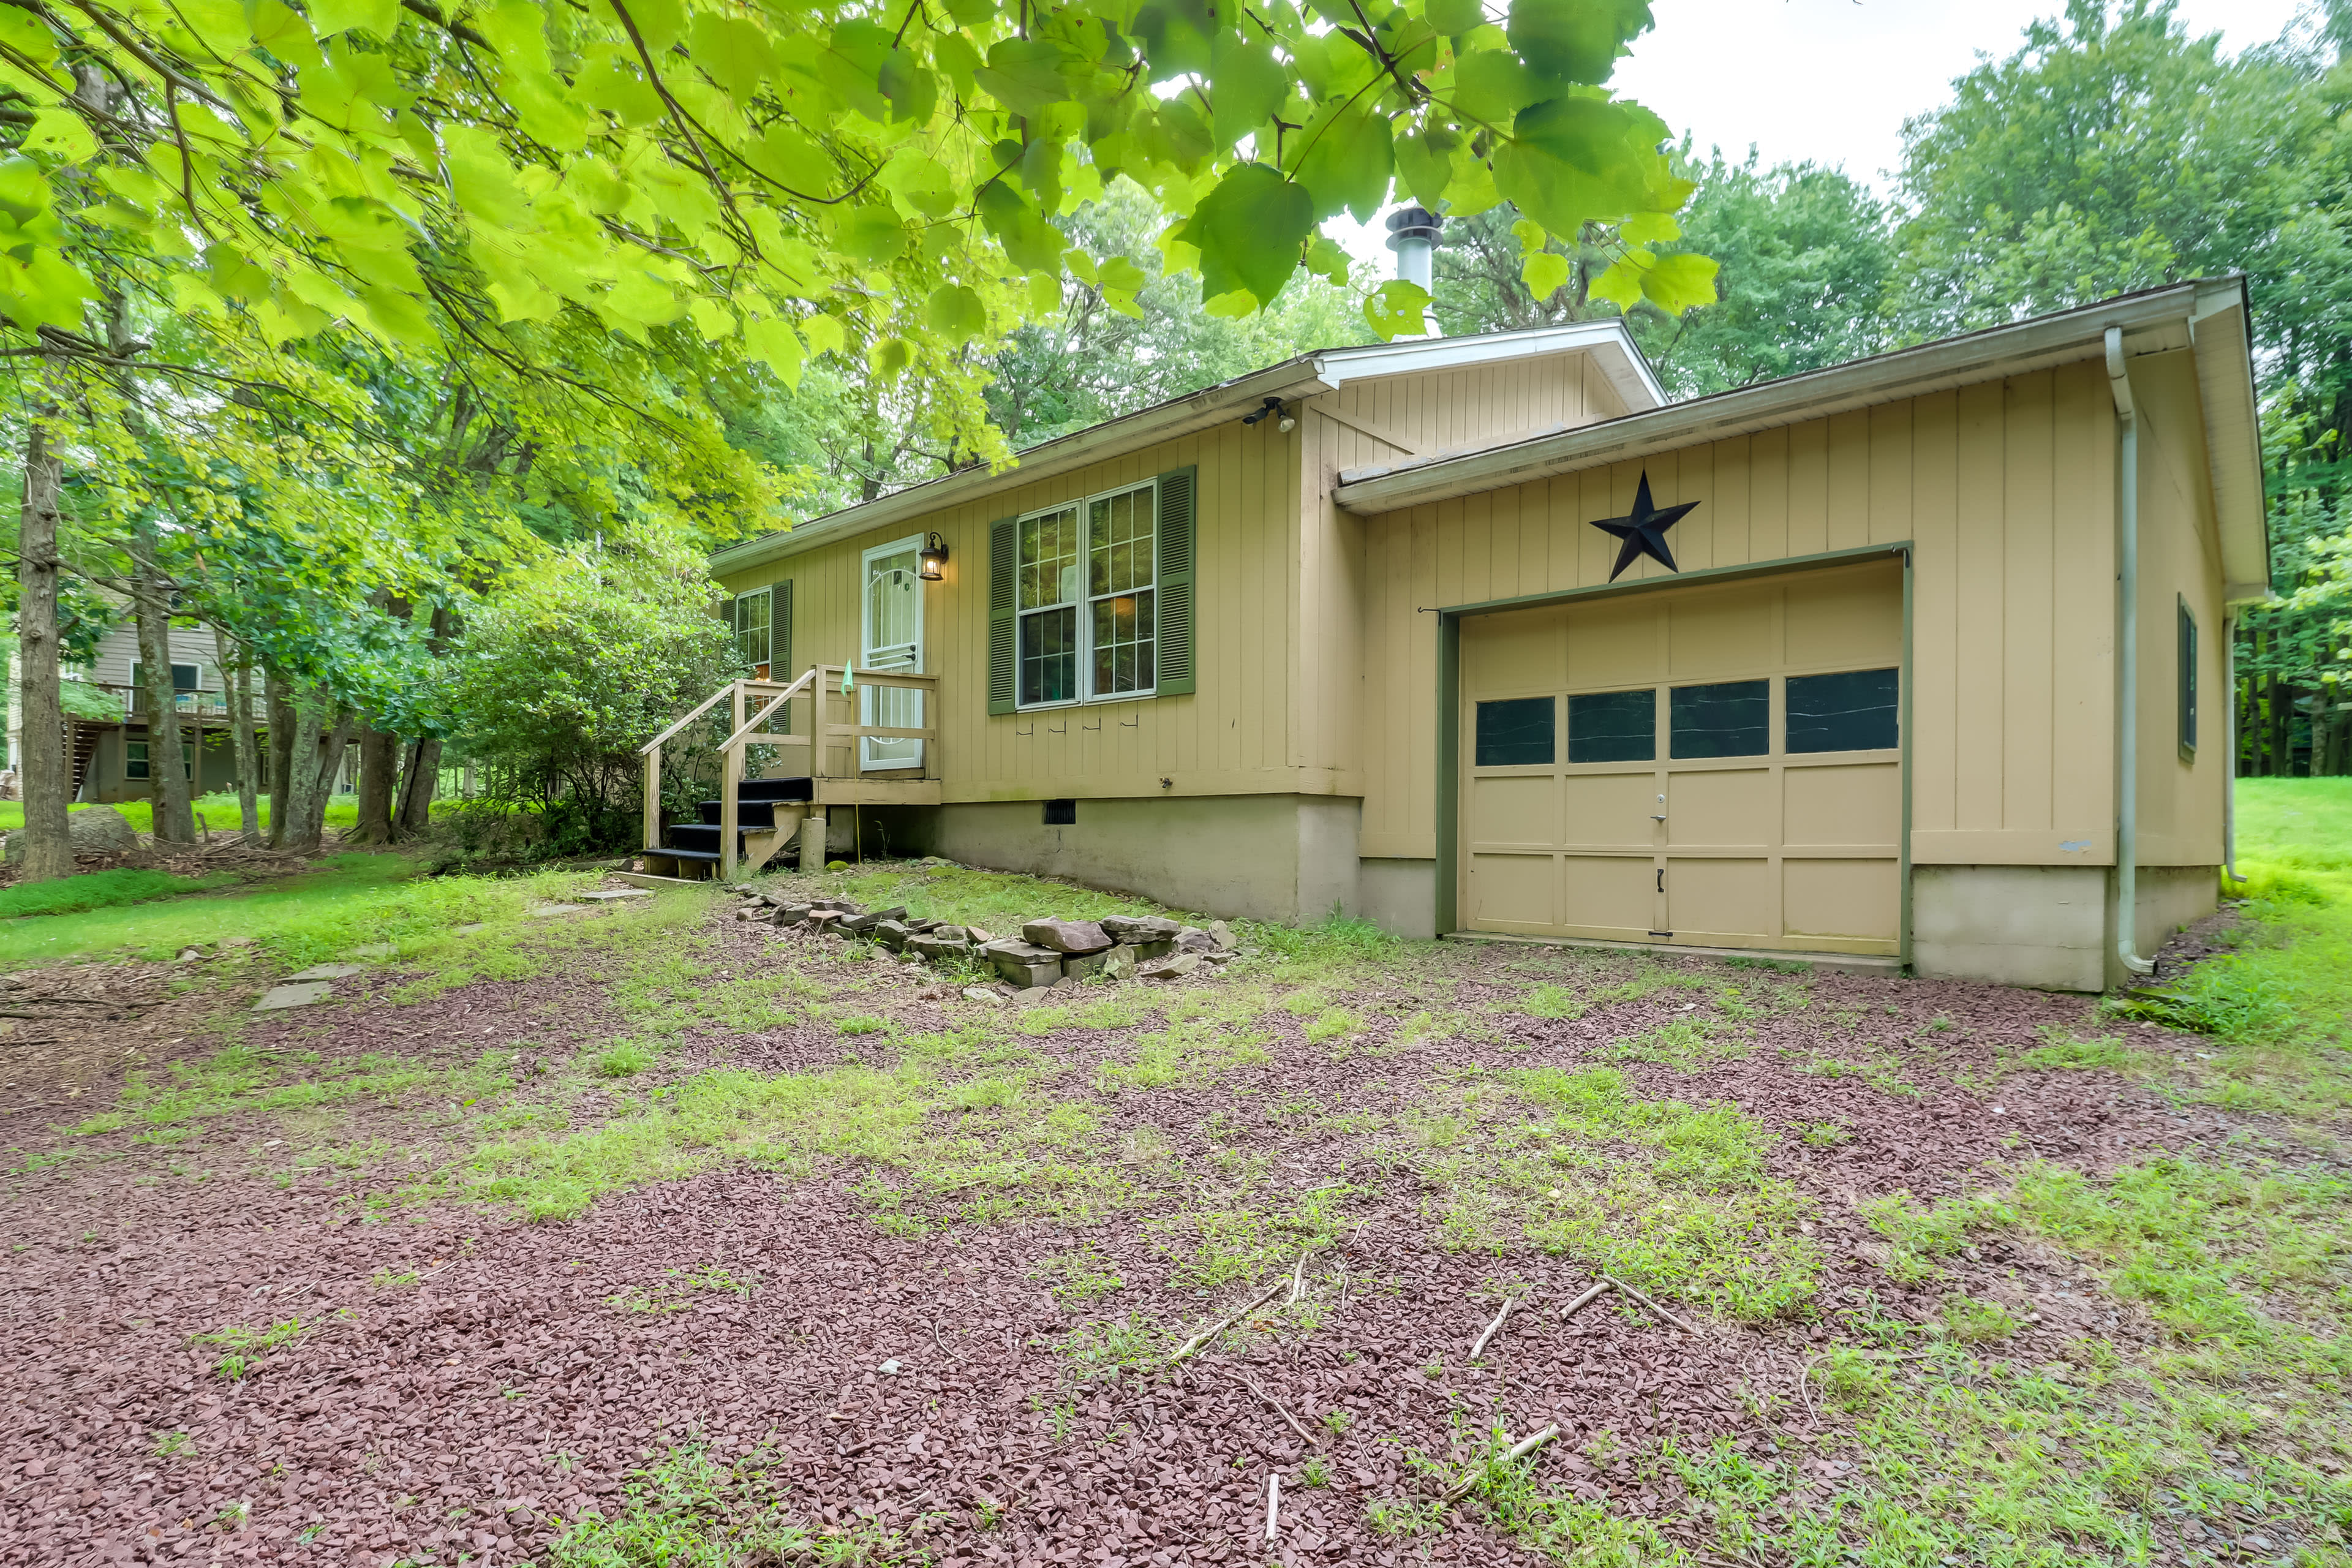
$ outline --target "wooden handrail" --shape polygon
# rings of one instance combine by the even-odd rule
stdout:
[[[733,747],[744,741],[747,736],[758,731],[762,723],[781,706],[788,701],[814,681],[817,671],[813,668],[788,686],[740,728],[720,743],[721,750]]]
[[[730,682],[707,699],[686,715],[640,748],[640,755],[651,754],[698,718],[735,691],[741,682]]]

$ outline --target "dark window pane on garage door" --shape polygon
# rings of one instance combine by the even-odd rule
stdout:
[[[1769,682],[1761,679],[1675,688],[1670,692],[1671,756],[1679,759],[1764,755],[1769,751]]]
[[[1787,679],[1786,751],[1790,753],[1893,749],[1899,744],[1899,669],[1892,668]]]
[[[1653,761],[1655,754],[1655,690],[1646,689],[1570,696],[1568,700],[1569,760],[1571,763]]]
[[[1555,702],[1551,697],[1480,701],[1476,708],[1475,766],[1550,765],[1554,760]]]

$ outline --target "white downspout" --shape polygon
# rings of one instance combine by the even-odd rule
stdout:
[[[2115,956],[2128,973],[2149,974],[2156,966],[2136,952],[2138,650],[2138,423],[2119,328],[2109,327],[2105,333],[2105,360],[2121,433],[2118,563],[2118,742],[2119,745],[2116,843],[2118,910]]]
[[[2243,882],[2248,879],[2237,871],[2234,865],[2235,783],[2239,742],[2234,671],[2234,631],[2237,616],[2225,614],[2221,627],[2224,645],[2224,678],[2222,689],[2226,695],[2224,803],[2223,870],[2227,882]]]

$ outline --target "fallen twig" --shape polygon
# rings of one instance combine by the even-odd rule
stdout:
[[[1169,1357],[1165,1365],[1172,1366],[1214,1339],[1239,1320],[1267,1301],[1282,1289],[1284,1281],[1278,1279],[1248,1303],[1187,1342]]]
[[[1266,1512],[1265,1539],[1270,1542],[1276,1542],[1278,1535],[1279,1474],[1270,1474],[1268,1479]]]
[[[1507,1298],[1500,1310],[1496,1317],[1477,1337],[1470,1350],[1470,1359],[1476,1360],[1487,1342],[1503,1325],[1517,1303],[1517,1298]]]
[[[1303,1290],[1303,1268],[1305,1258],[1313,1248],[1303,1248],[1296,1261],[1291,1291],[1286,1302],[1286,1306],[1297,1303]]]
[[[934,1340],[935,1346],[949,1361],[960,1363],[961,1358],[952,1352],[946,1352],[943,1343],[940,1338],[936,1321],[931,1321],[929,1326],[931,1336]]]
[[[1641,1291],[1612,1277],[1602,1276],[1603,1279],[1618,1290],[1630,1296],[1648,1308],[1659,1317],[1678,1329],[1696,1337],[1699,1331],[1685,1320],[1667,1310]]]
[[[1235,1368],[1226,1368],[1239,1380],[1262,1400],[1272,1407],[1310,1447],[1315,1446],[1316,1440],[1294,1415],[1269,1392]]]
[[[1444,1501],[1450,1502],[1457,1500],[1470,1490],[1486,1469],[1497,1463],[1507,1464],[1519,1459],[1559,1436],[1561,1429],[1556,1424],[1552,1424],[1517,1444],[1498,1458],[1484,1461],[1444,1493]]]
[[[1560,1314],[1563,1319],[1572,1316],[1581,1309],[1610,1290],[1613,1287],[1608,1279],[1603,1280],[1590,1287],[1564,1306]]]

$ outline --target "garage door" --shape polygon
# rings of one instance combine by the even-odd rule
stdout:
[[[1461,912],[1468,929],[1694,946],[1892,953],[1899,948],[1902,784],[1897,724],[1902,638],[1901,563],[1888,561],[1718,585],[1695,585],[1466,618],[1462,625]]]

